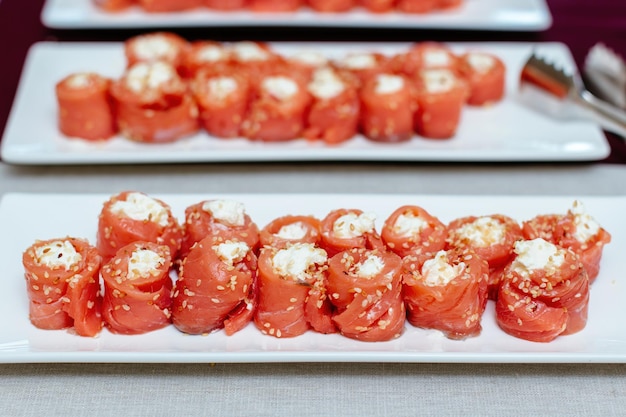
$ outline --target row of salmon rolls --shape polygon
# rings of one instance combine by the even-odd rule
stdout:
[[[330,12],[334,13],[351,11],[359,8],[376,13],[383,13],[393,11],[404,13],[427,13],[438,10],[444,10],[457,8],[463,4],[463,0],[93,0],[94,4],[105,11],[114,12],[122,11],[132,6],[137,5],[147,12],[153,13],[187,11],[202,8],[218,11],[289,12],[300,10],[306,7],[317,12]]]
[[[496,320],[505,332],[523,339],[542,342],[580,331],[586,325],[590,286],[598,275],[603,248],[612,237],[588,214],[578,200],[566,213],[540,215],[520,223],[502,214],[460,217],[446,224],[420,206],[408,205],[397,208],[383,223],[380,234],[375,227],[376,215],[357,209],[335,209],[321,219],[308,215],[282,215],[260,229],[247,213],[243,204],[230,200],[206,200],[186,207],[184,224],[179,224],[166,203],[139,192],[122,192],[104,203],[98,222],[97,244],[93,247],[85,240],[70,237],[36,242],[23,253],[32,324],[45,330],[73,327],[78,335],[95,336],[105,326],[114,333],[138,334],[172,325],[187,334],[207,334],[222,328],[230,336],[252,322],[264,334],[280,338],[298,336],[310,330],[325,333],[338,333],[357,340],[382,341],[400,337],[407,321],[415,327],[439,330],[452,340],[480,335],[482,317],[489,298],[495,302]]]
[[[432,42],[416,43],[403,52],[390,55],[375,51],[347,53],[336,60],[312,50],[288,55],[278,53],[269,44],[245,41],[232,43],[205,41],[189,42],[173,33],[157,32],[131,38],[125,43],[126,71],[119,79],[112,80],[93,72],[72,73],[57,83],[58,125],[63,135],[91,140],[104,140],[119,134],[134,141],[151,143],[170,142],[196,133],[201,129],[218,138],[244,137],[253,140],[275,142],[302,138],[334,144],[346,141],[358,134],[377,142],[400,142],[409,140],[416,135],[436,139],[450,138],[456,134],[465,105],[484,106],[501,101],[505,92],[505,65],[497,56],[478,50],[455,55],[446,45]]]

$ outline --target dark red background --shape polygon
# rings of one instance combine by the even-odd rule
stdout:
[[[429,30],[373,29],[279,28],[194,28],[176,31],[189,39],[241,40],[246,39],[273,41],[417,41],[423,40],[458,41],[521,41],[528,42],[559,41],[569,46],[577,63],[580,67],[589,48],[598,42],[603,42],[622,55],[626,57],[626,0],[547,0],[553,17],[553,26],[544,32],[447,31]],[[122,41],[142,31],[128,30],[49,30],[40,23],[40,15],[44,0],[0,0],[0,134],[3,132],[17,86],[25,57],[29,47],[35,42],[43,40],[72,41]],[[609,134],[608,138],[613,152],[605,162],[616,163],[626,163],[626,146],[621,139]]]

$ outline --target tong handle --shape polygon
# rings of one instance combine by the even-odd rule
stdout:
[[[584,90],[577,96],[577,101],[591,112],[592,117],[605,129],[617,134],[626,139],[626,112],[617,107],[610,104],[598,98],[588,91]]]

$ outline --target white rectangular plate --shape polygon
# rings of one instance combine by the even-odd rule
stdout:
[[[180,333],[173,326],[143,335],[114,335],[105,330],[96,338],[80,337],[63,330],[55,331],[38,330],[28,321],[28,304],[21,262],[21,253],[36,240],[70,236],[86,238],[95,243],[98,214],[108,195],[7,194],[0,203],[0,260],[3,270],[0,280],[3,290],[3,301],[0,306],[3,324],[0,328],[0,362],[328,362],[499,362],[536,363],[541,362],[578,363],[583,362],[626,363],[626,328],[620,321],[626,314],[626,283],[623,279],[623,254],[626,250],[626,197],[576,197],[584,203],[587,211],[613,235],[613,241],[605,248],[600,274],[592,287],[587,327],[577,334],[560,337],[549,343],[533,343],[507,335],[496,325],[493,301],[489,302],[482,321],[483,331],[479,336],[461,341],[447,340],[439,331],[418,329],[407,324],[404,333],[393,341],[373,343],[355,341],[336,334],[324,335],[310,331],[292,339],[279,339],[261,334],[252,324],[232,336],[226,336],[222,330],[206,336],[191,336]],[[261,227],[276,217],[288,214],[311,214],[320,217],[337,208],[357,208],[377,214],[377,229],[392,211],[404,204],[418,204],[445,222],[461,216],[501,213],[522,221],[542,213],[565,213],[575,197],[492,196],[346,195],[280,194],[276,195],[237,194],[233,195],[155,195],[171,205],[175,215],[182,220],[185,207],[205,199],[228,198],[244,203],[252,219]]]
[[[2,157],[5,162],[17,164],[90,164],[198,162],[334,160],[389,161],[583,161],[604,159],[611,152],[608,143],[600,128],[592,122],[555,120],[520,103],[517,91],[520,70],[533,50],[572,70],[576,67],[567,46],[557,43],[536,44],[518,43],[459,44],[451,45],[455,51],[480,50],[496,53],[507,65],[507,88],[505,100],[492,106],[483,108],[466,107],[456,136],[448,140],[430,140],[416,136],[407,142],[395,144],[376,143],[359,136],[337,146],[327,146],[320,142],[312,143],[302,139],[283,143],[252,142],[243,138],[226,140],[212,137],[204,132],[169,144],[139,144],[120,137],[98,144],[64,137],[57,129],[57,107],[54,92],[55,83],[72,72],[95,71],[109,77],[120,77],[126,64],[120,43],[38,43],[30,51],[1,146]],[[408,49],[409,43],[277,43],[271,45],[285,56],[301,50],[318,51],[332,58],[338,58],[350,51],[379,51],[390,55]]]
[[[64,29],[95,28],[205,27],[247,26],[330,27],[413,28],[464,29],[515,31],[538,31],[546,29],[552,24],[552,18],[545,0],[465,0],[465,4],[459,9],[419,15],[413,15],[398,13],[374,14],[361,9],[343,13],[318,13],[306,8],[290,13],[253,13],[248,11],[226,12],[211,11],[206,9],[174,13],[146,13],[138,6],[123,12],[114,14],[103,12],[93,5],[91,0],[47,0],[41,15],[43,24],[51,28]]]

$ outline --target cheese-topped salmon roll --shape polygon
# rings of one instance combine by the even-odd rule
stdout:
[[[399,53],[392,57],[391,61],[391,65],[394,71],[404,74],[409,77],[414,77],[418,76],[420,71],[428,69],[446,69],[451,71],[456,74],[459,69],[458,57],[444,44],[436,42],[421,42],[413,44],[406,52]]]
[[[297,243],[283,248],[263,247],[260,252],[258,268],[259,302],[254,321],[257,328],[264,334],[279,338],[294,337],[302,334],[313,327],[311,323],[322,321],[318,318],[309,318],[310,314],[324,314],[325,308],[307,308],[307,302],[324,303],[324,297],[310,297],[311,290],[315,289],[319,291],[324,285],[327,266],[327,255],[325,251],[309,243]]]
[[[487,262],[489,266],[489,298],[495,300],[504,269],[514,256],[513,250],[515,243],[523,238],[521,228],[515,219],[500,214],[481,216],[468,216],[456,219],[449,223],[448,227],[447,248],[453,248],[470,249]]]
[[[261,246],[269,246],[278,248],[282,248],[290,244],[299,243],[305,243],[318,244],[320,239],[320,230],[321,224],[320,220],[312,216],[296,215],[286,215],[273,220],[264,227],[259,233],[260,243]]]
[[[113,101],[110,94],[110,80],[95,73],[75,73],[66,77],[57,83],[55,89],[58,108],[58,123],[59,129],[65,136],[76,137],[89,140],[107,140],[117,133],[117,129],[113,109]]]
[[[363,52],[351,52],[340,58],[333,61],[333,65],[339,70],[346,71],[354,75],[359,82],[359,85],[363,85],[366,81],[375,75],[388,72],[390,68],[390,61],[388,57],[378,52],[365,51]]]
[[[257,260],[250,247],[245,242],[234,240],[215,242],[210,236],[193,246],[188,255],[182,262],[173,293],[172,318],[173,324],[183,332],[191,334],[206,334],[223,327],[228,335],[234,334],[251,321],[255,311],[257,302],[256,286]]]
[[[227,68],[232,64],[231,60],[232,56],[231,51],[223,44],[219,42],[202,40],[190,43],[189,47],[185,49],[182,60],[182,68],[183,76],[187,78],[194,78],[198,72],[203,69],[213,69],[216,67],[223,67]]]
[[[385,220],[381,232],[381,237],[386,246],[393,252],[403,258],[408,255],[429,257],[429,255],[444,249],[446,244],[447,230],[446,226],[436,217],[432,215],[423,208],[415,205],[406,205],[398,208]]]
[[[518,241],[515,246],[516,257],[506,269],[496,304],[496,319],[499,326],[506,332],[516,337],[537,342],[548,342],[560,335],[575,333],[583,329],[587,321],[589,294],[589,282],[587,274],[577,255],[573,251],[555,245],[542,239]]]
[[[523,223],[523,234],[526,239],[542,238],[552,243],[572,250],[578,254],[588,275],[590,283],[593,283],[599,274],[600,264],[604,246],[611,242],[611,236],[585,209],[584,204],[580,201],[575,201],[566,214],[549,214],[539,215]]]
[[[231,71],[223,71],[207,69],[203,69],[196,76],[192,85],[192,89],[195,100],[199,108],[199,118],[202,125],[208,133],[216,137],[225,138],[240,137],[242,124],[248,110],[251,93],[250,85],[247,78],[243,74]]]
[[[308,85],[308,90],[312,98],[312,102],[306,117],[306,126],[303,136],[310,140],[322,139],[325,143],[334,144],[343,142],[355,136],[358,130],[360,111],[360,103],[358,91],[355,83],[331,67],[326,66],[318,69],[313,73],[312,78]]]
[[[322,221],[321,226],[321,241],[320,245],[331,257],[342,251],[354,248],[379,249],[383,250],[385,246],[380,237],[375,227],[376,217],[374,213],[365,213],[361,210],[357,209],[339,209],[331,211]]]
[[[467,84],[450,69],[428,69],[420,71],[416,79],[417,83],[417,109],[415,113],[415,128],[418,134],[428,138],[439,139],[445,139],[454,136],[458,128],[467,95]]]
[[[171,32],[153,32],[135,36],[128,39],[124,44],[124,50],[127,63],[127,67],[131,67],[137,63],[142,62],[155,62],[160,61],[168,63],[178,71],[182,69],[183,62],[186,52],[189,47],[189,43],[183,37]]]
[[[441,330],[449,339],[462,339],[479,335],[482,329],[481,321],[487,302],[488,280],[488,264],[472,251],[467,249],[454,249],[449,251],[441,250],[428,259],[411,255],[404,258],[403,292],[406,304],[408,321],[414,326],[424,328]]]
[[[245,242],[254,252],[258,248],[259,240],[259,230],[257,225],[246,212],[246,208],[241,202],[225,199],[214,199],[196,203],[186,208],[185,212],[184,235],[181,249],[180,258],[184,259],[193,245],[208,236],[212,236],[219,241],[235,240]]]
[[[563,214],[541,214],[522,222],[522,231],[524,239],[529,240],[540,238],[552,243],[558,243],[558,238],[556,235],[556,226],[563,216]]]
[[[24,251],[22,261],[24,267],[29,301],[29,319],[34,326],[43,329],[62,329],[72,327],[79,336],[96,336],[102,327],[101,305],[99,275],[101,263],[101,258],[96,249],[85,240],[71,237],[36,242]]]
[[[244,136],[250,139],[270,142],[290,140],[300,137],[304,130],[306,112],[311,100],[310,95],[301,79],[284,74],[276,74],[261,78],[258,85],[253,90],[253,94],[249,109],[248,114],[242,126],[242,132]]]
[[[162,201],[151,197],[143,193],[131,191],[126,191],[113,196],[104,203],[98,219],[97,248],[106,263],[124,246],[136,241],[147,241],[168,246],[170,250],[170,256],[175,257],[179,250],[182,238],[182,229],[173,215],[169,206]]]
[[[179,76],[173,66],[161,61],[155,62],[140,62],[128,68],[122,78],[113,83],[111,91],[115,101],[117,122],[121,133],[126,137],[135,141],[151,143],[170,142],[195,133],[199,130],[198,110],[186,83]]]
[[[400,336],[404,328],[405,310],[401,295],[401,281],[402,263],[401,258],[391,252],[385,251],[361,249],[351,249],[337,254],[331,258],[329,262],[327,295],[335,308],[333,320],[341,334],[350,338],[369,342],[390,340]]]
[[[274,51],[268,43],[251,41],[239,41],[227,45],[231,58],[236,70],[244,73],[249,79],[252,84],[257,84],[259,80],[274,71],[279,66],[283,64],[283,57]]]
[[[491,104],[499,101],[503,98],[505,90],[505,85],[506,69],[503,61],[496,56],[488,53],[474,51],[463,54],[459,58],[459,69],[461,74],[467,81],[469,88],[469,94],[467,100],[467,104],[479,106]]]
[[[401,142],[409,140],[413,135],[414,115],[416,108],[415,94],[412,83],[405,76],[386,73],[382,73],[369,78],[364,84],[360,91],[361,108],[360,117],[360,124],[362,132],[368,139],[380,142]]]
[[[572,206],[558,224],[556,234],[561,237],[559,244],[564,247],[571,249],[578,254],[591,282],[597,278],[599,272],[601,259],[604,246],[611,242],[611,236],[585,209],[584,204],[580,201],[575,201]]]
[[[171,290],[173,285],[169,273],[172,264],[172,260],[168,246],[147,242],[137,241],[129,244],[121,248],[116,254],[102,269],[102,276],[104,283],[104,293],[102,310],[104,319],[107,326],[112,332],[123,334],[140,334],[159,329],[164,327],[171,323]]]
[[[313,75],[318,69],[329,66],[330,61],[327,56],[320,52],[309,50],[301,50],[284,57],[284,64],[289,71],[293,74],[298,74],[306,83],[310,82]]]

